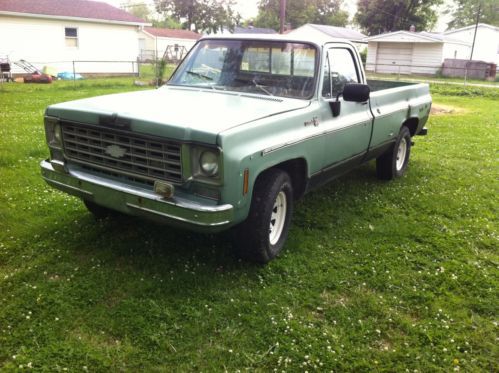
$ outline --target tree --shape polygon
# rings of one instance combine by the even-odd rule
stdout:
[[[480,13],[479,22],[485,23],[499,27],[499,3],[495,0],[454,0],[455,7],[451,7],[446,11],[452,15],[452,21],[448,23],[448,29],[454,29],[475,24],[477,18],[479,6],[480,6]]]
[[[143,2],[137,2],[132,0],[128,0],[127,2],[121,5],[122,8],[129,13],[135,16],[144,20],[149,21],[151,20],[151,11],[148,6],[148,5]]]
[[[182,25],[181,22],[170,16],[166,15],[161,19],[152,20],[152,23],[153,27],[161,28],[174,29],[182,29]]]
[[[182,24],[182,28],[187,29],[194,28],[194,31],[216,32],[226,27],[232,30],[239,21],[240,15],[233,10],[234,0],[154,0],[157,11],[171,17]]]
[[[435,7],[442,4],[443,0],[358,0],[357,5],[357,12],[353,20],[369,35],[374,35],[387,32],[402,30],[408,30],[411,25],[415,26],[417,30],[424,30],[429,31],[434,27],[438,18]]]
[[[348,13],[341,9],[342,0],[287,0],[286,13],[286,23],[290,24],[292,28],[296,28],[308,23],[313,23],[338,26],[345,26],[348,22]],[[280,0],[260,0],[258,7],[258,14],[255,20],[254,25],[258,27],[269,28],[278,30],[280,25],[279,19],[280,9]]]

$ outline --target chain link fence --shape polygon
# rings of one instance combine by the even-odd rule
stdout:
[[[129,77],[141,81],[145,84],[159,84],[163,81],[167,80],[176,67],[176,63],[167,63],[162,60],[153,59],[129,61],[107,61],[85,60],[61,61],[32,61],[3,59],[0,74],[0,81],[4,82],[11,81],[23,81],[29,78],[34,74],[43,74],[51,76],[53,80],[71,80],[75,81],[85,79],[92,79],[118,77]]]
[[[465,86],[469,84],[476,85],[491,86],[495,86],[499,87],[499,77],[497,74],[497,65],[478,61],[456,60],[446,60],[442,65],[423,65],[392,63],[365,63],[365,69],[368,79],[378,79],[419,81],[428,82],[458,84]]]
[[[2,60],[2,70],[0,74],[0,81],[4,81],[17,78],[19,82],[36,71],[50,75],[55,79],[72,80],[117,77],[131,77],[137,84],[150,85],[158,85],[167,80],[178,64],[174,62],[166,62],[161,59],[148,59],[129,61],[92,61],[88,60],[32,62],[25,61],[25,65],[16,61]],[[452,60],[445,62],[441,65],[422,65],[389,63],[366,63],[365,68],[368,79],[416,81],[434,83],[446,83],[466,86],[471,85],[499,87],[499,78],[495,64],[484,63],[479,61]],[[5,64],[9,64],[9,70]]]

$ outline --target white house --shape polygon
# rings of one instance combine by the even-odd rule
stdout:
[[[479,23],[477,29],[475,44],[473,51],[473,60],[483,61],[485,62],[499,64],[499,28],[488,24]],[[472,46],[475,30],[475,25],[468,26],[458,29],[445,32],[444,35],[467,43]]]
[[[469,58],[471,48],[471,44],[466,41],[457,39],[448,35],[425,32],[398,31],[369,37],[363,39],[368,42],[368,49],[366,65],[366,70],[378,73],[413,74],[419,74],[434,75],[441,67],[442,63],[445,58],[451,58],[464,59]]]
[[[325,35],[334,38],[345,39],[352,42],[357,43],[363,43],[363,39],[365,38],[365,35],[358,31],[352,29],[341,27],[325,25],[310,24],[306,24],[288,32],[287,31],[287,35],[298,37],[304,37],[313,39],[316,38],[323,38]]]
[[[184,57],[179,55],[183,52],[189,51],[198,39],[202,36],[195,32],[188,30],[171,29],[148,27],[144,27],[140,36],[139,43],[141,52],[140,55],[142,60],[154,59],[155,57],[162,58],[167,48],[178,57]]]
[[[102,2],[81,0],[0,0],[0,55],[8,55],[11,61],[28,60],[40,69],[47,65],[55,68],[60,72],[73,70],[73,60],[77,73],[131,73],[138,67],[131,62],[136,60],[139,54],[139,39],[142,28],[148,24],[144,21],[122,10]],[[81,62],[83,61],[108,61],[106,62]],[[23,72],[18,68],[14,73]]]

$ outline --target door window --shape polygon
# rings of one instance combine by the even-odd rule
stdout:
[[[359,83],[359,76],[352,52],[348,49],[344,48],[334,48],[329,49],[324,70],[324,78],[323,91],[322,95],[329,98],[333,98],[343,91],[345,84],[350,83]]]

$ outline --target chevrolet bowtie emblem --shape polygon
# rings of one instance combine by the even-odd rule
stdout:
[[[105,148],[105,153],[115,158],[119,158],[123,157],[126,153],[127,149],[125,148],[123,148],[117,145],[110,145]]]

